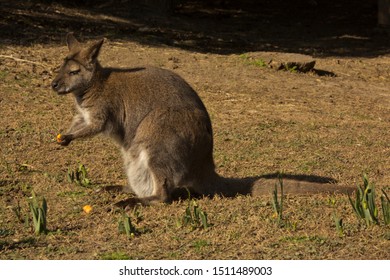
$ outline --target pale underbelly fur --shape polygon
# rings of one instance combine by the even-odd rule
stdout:
[[[140,198],[144,197],[148,197],[154,195],[155,189],[154,184],[153,175],[149,167],[149,157],[146,150],[141,150],[137,157],[132,156],[129,151],[122,150],[125,166],[126,172],[128,179],[130,189]]]

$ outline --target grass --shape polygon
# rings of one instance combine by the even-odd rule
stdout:
[[[203,54],[169,48],[142,47],[137,44],[123,41],[123,46],[143,55],[143,64],[153,63],[155,56],[161,56],[157,61],[165,63],[167,55],[179,57],[180,65],[176,70],[199,92],[212,117],[215,139],[215,160],[218,172],[223,176],[237,178],[260,176],[282,170],[286,173],[332,177],[341,184],[354,187],[358,179],[362,192],[358,199],[364,198],[364,183],[360,182],[362,171],[370,175],[370,184],[375,186],[375,204],[379,224],[366,225],[365,218],[356,219],[357,215],[347,196],[342,194],[331,196],[336,202],[332,205],[327,194],[297,197],[289,195],[285,186],[282,195],[279,181],[275,180],[277,193],[266,197],[241,196],[230,198],[217,196],[175,201],[170,204],[159,204],[126,212],[127,217],[112,205],[130,195],[105,186],[123,186],[127,183],[120,153],[115,145],[103,137],[74,141],[67,147],[59,147],[54,141],[57,131],[64,131],[72,120],[73,102],[69,96],[59,97],[51,92],[49,86],[52,75],[44,79],[39,75],[27,80],[20,95],[20,83],[12,78],[32,65],[15,65],[7,61],[0,65],[0,71],[7,69],[6,83],[0,83],[0,91],[8,93],[1,96],[2,116],[0,120],[0,210],[0,259],[389,259],[389,202],[388,195],[390,176],[387,168],[390,164],[388,119],[389,119],[387,57],[365,59],[368,63],[357,78],[353,61],[344,57],[335,64],[334,59],[317,58],[321,67],[345,74],[337,77],[322,77],[311,75],[291,75],[283,71],[277,72],[261,68],[262,61],[249,68],[244,57],[225,55]],[[12,51],[15,55],[29,53],[38,61],[46,57],[45,63],[55,66],[62,58],[58,54],[67,48],[54,45],[28,47],[15,44]],[[32,190],[44,196],[50,208],[46,212],[46,234],[36,235],[31,211],[27,202]],[[108,44],[104,49],[104,64],[117,62],[118,48]],[[125,55],[119,66],[138,64],[139,58]],[[82,210],[85,204],[94,206],[88,215]],[[43,209],[42,196],[37,195],[38,203],[36,209]],[[350,197],[355,206],[356,195]]]
[[[101,255],[100,259],[103,260],[129,260],[133,259],[126,253],[122,252],[108,252],[110,253],[105,253]]]
[[[20,205],[20,203],[21,202],[17,201],[17,205],[11,208],[13,212],[14,212],[16,217],[20,223],[24,223],[28,224],[28,218],[27,214],[25,217],[23,216],[22,207]]]
[[[0,237],[5,237],[13,234],[13,231],[6,229],[0,229]]]
[[[9,72],[4,70],[1,70],[0,73],[0,80],[5,80],[6,78],[9,74]]]
[[[199,239],[201,240],[197,240],[193,242],[193,246],[197,252],[198,251],[207,250],[207,246],[211,245],[210,244],[207,240]]]
[[[251,57],[247,54],[244,53],[239,56],[243,61],[245,64],[250,65],[251,65],[262,68],[267,66],[267,64],[263,59],[259,58],[255,58]]]

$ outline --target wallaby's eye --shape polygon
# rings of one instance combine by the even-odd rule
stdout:
[[[79,69],[77,70],[71,71],[70,70],[69,75],[71,75],[71,76],[79,74],[80,70]]]

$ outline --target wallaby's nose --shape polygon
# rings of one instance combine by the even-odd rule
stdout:
[[[55,90],[57,89],[59,84],[58,83],[56,80],[53,80],[51,84],[52,89]]]

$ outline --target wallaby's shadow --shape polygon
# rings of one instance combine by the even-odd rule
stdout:
[[[271,174],[260,175],[262,176],[250,177],[255,180],[262,179],[260,178],[269,179],[279,179],[279,178],[283,179],[287,179],[299,181],[313,182],[317,183],[328,184],[335,184],[338,182],[334,178],[321,176],[312,175],[298,174],[289,174],[273,173],[269,173]]]
[[[335,179],[328,177],[300,174],[289,174],[271,173],[257,176],[242,178],[223,178],[225,187],[215,194],[227,197],[233,197],[237,195],[267,196],[271,195],[275,189],[275,186],[283,185],[284,189],[284,194],[289,195],[305,195],[327,193],[351,193],[352,189],[348,187],[338,185]],[[230,192],[229,189],[234,190]]]
[[[269,196],[273,193],[275,186],[279,186],[281,183],[285,186],[284,193],[288,195],[302,195],[326,193],[344,193],[349,194],[353,192],[353,188],[337,185],[337,181],[333,178],[313,175],[297,174],[288,174],[272,173],[263,175],[241,178],[224,178],[227,188],[226,190],[218,191],[211,195],[206,195],[194,192],[195,191],[185,188],[176,188],[171,194],[171,202],[176,201],[187,200],[192,198],[199,199],[205,197],[212,197],[216,195],[233,198],[238,195]],[[134,206],[142,201],[135,197],[131,197],[129,198],[115,203],[115,206],[122,208]],[[119,186],[108,186],[104,189],[110,192],[114,191],[116,192],[123,191],[125,187]],[[240,191],[236,192],[229,192],[229,186],[234,186],[240,186]]]
[[[333,72],[324,70],[316,69],[312,69],[311,72],[318,76],[323,77],[321,76],[336,77],[338,76]]]
[[[100,190],[112,193],[120,193],[124,191],[124,186],[120,185],[105,185],[107,186],[102,186],[101,185]]]

